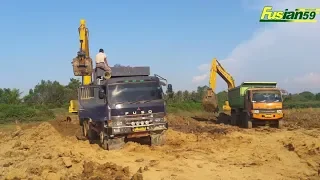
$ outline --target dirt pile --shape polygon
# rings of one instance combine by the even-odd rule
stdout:
[[[96,144],[91,144],[87,141],[80,141],[75,137],[80,129],[75,121],[67,127],[65,123],[57,122],[43,123],[26,129],[17,127],[13,132],[0,132],[0,179],[67,179],[113,179],[158,180],[169,179],[182,180],[201,179],[205,180],[220,179],[319,179],[318,173],[320,161],[320,131],[316,129],[273,129],[267,128],[263,129],[244,129],[216,123],[216,120],[208,117],[185,117],[169,115],[170,129],[166,132],[167,140],[164,146],[152,147],[134,142],[128,142],[123,149],[116,151],[105,151]]]
[[[77,141],[73,137],[63,137],[50,123],[43,123],[38,126],[25,130],[18,129],[12,133],[8,134],[2,138],[2,147],[0,151],[1,163],[2,168],[0,168],[0,177],[6,179],[22,179],[26,178],[41,179],[58,179],[62,178],[71,179],[92,179],[93,177],[105,179],[102,175],[108,175],[109,179],[129,179],[129,168],[123,168],[112,163],[106,163],[99,165],[95,162],[89,161],[84,152],[77,151],[77,148],[72,146],[72,143]],[[80,146],[82,145],[80,141]]]
[[[240,131],[241,129],[237,127],[224,124],[220,123],[217,118],[213,117],[209,117],[197,116],[191,117],[177,116],[170,114],[168,117],[169,126],[173,129],[181,132],[188,133],[197,133],[195,134],[204,133],[208,133],[214,135],[225,134],[223,135],[236,131]],[[219,123],[221,124],[216,124]]]
[[[129,167],[124,167],[124,168],[113,163],[108,162],[103,164],[101,164],[94,162],[90,161],[88,162],[84,162],[83,167],[83,173],[76,176],[71,177],[70,179],[79,180],[77,179],[85,180],[89,179],[110,180],[128,180],[133,179],[138,180],[142,180],[143,178],[142,174],[138,173],[130,177],[130,174]],[[140,177],[140,179],[135,179],[136,177]]]

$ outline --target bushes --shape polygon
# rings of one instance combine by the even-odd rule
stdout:
[[[307,101],[305,102],[284,102],[283,106],[285,110],[286,109],[291,109],[306,108],[320,108],[320,101]]]
[[[8,123],[13,122],[17,120],[21,122],[38,121],[42,121],[47,120],[51,118],[54,118],[54,113],[50,110],[44,107],[38,106],[39,107],[34,106],[30,106],[21,104],[0,104],[0,124]]]
[[[181,101],[183,102],[168,102],[167,105],[167,111],[173,113],[175,113],[181,111],[203,111],[202,105],[201,102],[185,101]],[[283,108],[286,109],[295,109],[314,108],[320,108],[320,102],[318,101],[309,101],[303,102],[305,101],[298,102],[294,102],[290,101],[292,102],[284,102],[283,104]],[[220,103],[219,101],[219,109],[223,110],[222,109],[222,105],[225,103],[221,101]]]
[[[186,101],[182,102],[172,102],[167,104],[167,111],[173,113],[175,113],[181,111],[202,111],[203,109],[201,103],[197,102],[189,101]]]

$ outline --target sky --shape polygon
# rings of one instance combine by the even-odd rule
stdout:
[[[222,65],[234,78],[237,86],[244,81],[277,81],[279,87],[293,93],[304,91],[320,92],[320,63],[319,59],[320,31],[320,23],[259,23],[259,17],[264,6],[271,5],[278,10],[299,8],[320,8],[320,0],[226,0],[222,1],[214,0],[175,0],[149,1],[145,0],[123,1],[93,0],[89,1],[77,0],[50,0],[43,1],[37,0],[22,1],[18,0],[0,0],[1,39],[0,48],[1,70],[0,75],[0,88],[17,88],[26,93],[42,80],[56,80],[63,84],[67,84],[70,78],[74,78],[71,63],[79,48],[78,28],[80,19],[85,19],[90,33],[89,41],[90,55],[93,59],[100,48],[104,48],[110,65],[118,64],[136,66],[151,66],[151,74],[158,74],[167,79],[173,86],[173,90],[196,90],[197,86],[208,85],[209,65],[213,58],[217,58]],[[216,91],[227,90],[227,84],[219,77]]]

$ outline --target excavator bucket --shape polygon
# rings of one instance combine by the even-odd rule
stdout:
[[[89,57],[75,57],[72,62],[74,75],[77,76],[91,76],[93,71],[92,59]]]
[[[209,89],[208,88],[207,93],[203,98],[202,103],[202,105],[205,111],[210,112],[217,112],[219,111],[217,98],[216,94],[211,90],[213,89]]]

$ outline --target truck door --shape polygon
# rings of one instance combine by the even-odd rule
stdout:
[[[95,121],[104,121],[104,118],[108,115],[107,111],[108,111],[106,103],[106,99],[100,99],[99,96],[99,90],[104,87],[102,86],[97,86],[83,85],[78,88],[78,92],[79,110],[79,114],[80,118],[89,118]]]
[[[251,112],[251,108],[252,110],[251,105],[251,91],[249,90],[247,90],[245,96],[245,100],[244,98],[245,102],[245,107],[244,105],[245,109],[245,112]]]

